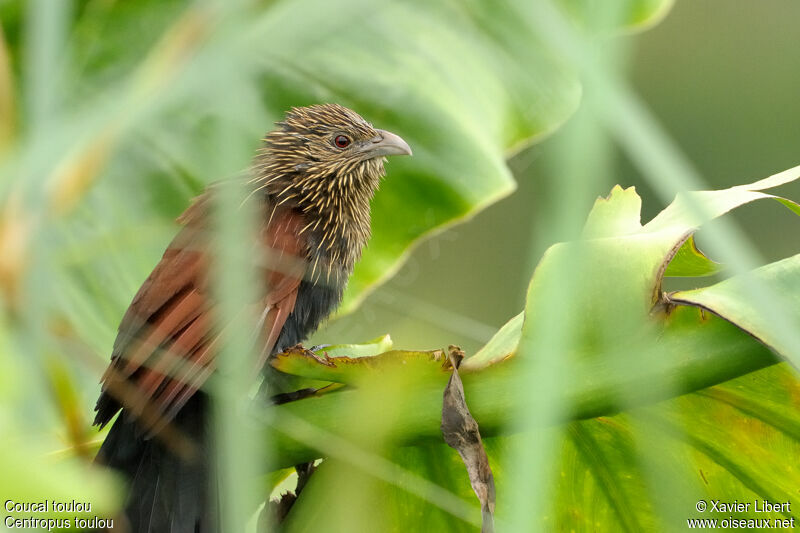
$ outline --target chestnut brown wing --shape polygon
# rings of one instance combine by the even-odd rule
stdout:
[[[208,285],[209,247],[206,218],[210,208],[208,194],[200,197],[178,220],[185,225],[166,250],[161,260],[139,290],[121,321],[110,364],[102,379],[102,392],[96,407],[96,424],[105,425],[121,407],[139,419],[148,432],[155,432],[173,417],[213,372],[218,341],[213,316],[214,302]],[[301,214],[288,209],[272,212],[262,217],[265,222],[259,234],[261,257],[256,257],[265,282],[261,294],[250,307],[255,317],[260,317],[261,355],[253,366],[260,368],[269,356],[288,316],[293,311],[299,285],[305,273],[307,251],[300,230],[305,225]]]

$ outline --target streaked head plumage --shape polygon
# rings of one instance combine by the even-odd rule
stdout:
[[[266,135],[263,147],[255,161],[253,183],[265,192],[275,207],[283,205],[303,211],[309,218],[321,244],[327,246],[335,240],[351,243],[357,251],[341,251],[351,266],[369,237],[370,215],[370,202],[384,174],[385,155],[411,155],[411,150],[406,142],[395,134],[374,127],[357,113],[339,104],[322,104],[295,108],[288,111],[284,119],[276,123],[277,127]]]
[[[293,107],[286,115],[285,119],[276,123],[278,127],[267,134],[262,155],[270,162],[270,172],[292,172],[316,175],[341,176],[353,172],[371,177],[377,173],[379,178],[383,170],[383,156],[395,154],[410,154],[411,150],[405,142],[394,134],[375,128],[357,113],[339,104],[322,104],[305,107]]]

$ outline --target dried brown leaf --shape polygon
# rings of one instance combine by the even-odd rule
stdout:
[[[449,355],[453,368],[453,372],[444,391],[441,428],[445,442],[459,453],[466,467],[472,487],[481,504],[482,520],[482,533],[490,533],[494,532],[495,488],[493,476],[479,430],[478,424],[472,416],[466,404],[463,386],[457,369],[465,353],[456,346],[449,346]]]

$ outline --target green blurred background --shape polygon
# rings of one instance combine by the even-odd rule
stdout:
[[[332,17],[338,3],[252,2],[264,19],[251,28],[248,7],[229,20],[204,26],[204,3],[173,27],[177,29],[160,49],[157,38],[178,19],[188,2],[77,1],[82,17],[68,36],[78,42],[63,72],[43,67],[37,78],[21,71],[23,61],[59,64],[60,57],[41,57],[23,48],[21,14],[30,3],[0,0],[4,31],[18,62],[12,66],[19,77],[21,137],[26,158],[0,181],[0,193],[18,185],[37,210],[50,209],[44,180],[73,146],[71,134],[90,132],[88,141],[112,137],[113,157],[87,172],[90,188],[77,191],[78,207],[62,218],[43,213],[41,230],[29,243],[34,258],[22,284],[30,296],[0,328],[0,358],[12,371],[0,376],[0,398],[25,438],[4,443],[10,452],[27,451],[34,440],[46,451],[98,439],[87,423],[121,314],[176,229],[172,221],[203,186],[245,167],[260,136],[287,106],[333,99],[352,106],[379,125],[409,135],[416,157],[388,162],[388,179],[380,196],[373,253],[358,288],[372,282],[406,245],[424,231],[466,213],[510,188],[501,150],[525,138],[550,132],[574,106],[578,87],[552,62],[529,27],[514,24],[525,0],[504,11],[491,2],[385,2],[371,19],[370,2],[348,1],[340,18]],[[800,163],[800,50],[795,43],[800,4],[789,0],[756,3],[678,0],[664,19],[642,33],[624,34],[630,82],[712,189],[747,183]],[[561,179],[555,152],[569,125],[512,157],[510,164],[518,189],[467,220],[416,243],[400,270],[351,313],[329,322],[309,343],[357,343],[389,332],[397,349],[431,349],[458,343],[470,354],[483,345],[500,326],[523,309],[528,281],[544,249],[558,238],[558,228],[536,227],[537,221],[554,221],[553,208],[569,203],[555,197]],[[775,203],[762,202],[740,208],[732,216],[767,262],[797,253],[800,220]],[[623,153],[615,148],[613,180],[592,182],[595,189],[579,196],[587,214],[593,197],[607,195],[614,183],[638,187],[647,220],[668,203],[653,192]],[[64,87],[61,115],[38,117],[52,132],[21,111],[42,89]],[[174,88],[171,68],[197,43],[214,69],[181,71]],[[57,14],[41,17],[45,38],[58,45]],[[588,13],[608,5],[598,0],[561,0]],[[779,193],[800,200],[800,185],[793,184]],[[114,146],[116,119],[129,127]],[[20,480],[25,461],[7,457]],[[254,30],[255,38],[239,41],[240,29]],[[297,43],[290,39],[304,30],[314,37]],[[263,63],[246,45],[262,45]],[[332,34],[344,45],[320,46]],[[303,71],[305,61],[328,72]],[[64,481],[63,491],[72,494],[75,482]],[[644,0],[623,5],[668,5]],[[388,53],[373,43],[383,37]],[[452,490],[470,492],[464,482]],[[341,48],[356,55],[343,59]],[[436,455],[424,448],[425,460]]]
[[[649,30],[631,37],[630,78],[635,88],[712,189],[748,183],[800,163],[800,49],[797,45],[797,24],[800,19],[800,4],[791,0],[731,3],[724,0],[677,1],[665,19]],[[314,337],[318,343],[362,340],[390,332],[397,346],[425,349],[456,343],[469,351],[478,349],[494,331],[524,307],[525,287],[543,250],[534,248],[534,212],[550,206],[548,184],[559,177],[549,174],[547,162],[553,143],[552,137],[516,155],[510,162],[519,189],[471,219],[417,245],[404,267],[391,281],[371,295],[356,312],[333,323]],[[731,216],[768,262],[799,253],[800,219],[773,202],[758,202],[738,208]],[[616,154],[616,184],[635,186],[643,200],[642,218],[647,221],[667,204],[659,200],[624,155]],[[778,193],[796,200],[800,199],[800,183],[777,189]],[[693,283],[667,280],[666,289],[684,288]],[[607,196],[611,185],[591,192],[598,196]],[[703,231],[698,234],[698,246],[703,247]]]

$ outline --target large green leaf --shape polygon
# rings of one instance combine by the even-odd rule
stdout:
[[[573,406],[565,419],[588,418],[616,413],[624,409],[665,399],[677,394],[699,390],[773,364],[777,361],[765,346],[735,326],[712,315],[706,315],[692,308],[679,307],[664,319],[659,331],[659,345],[657,350],[642,353],[645,359],[635,375],[622,374],[606,362],[588,360],[576,368],[573,377],[552,401],[566,403]],[[449,374],[441,370],[438,379],[426,369],[418,381],[411,372],[391,376],[376,371],[367,389],[342,389],[305,401],[292,402],[278,407],[275,422],[280,428],[299,419],[340,437],[352,438],[355,427],[348,424],[351,412],[364,403],[379,403],[391,409],[391,436],[401,443],[440,438],[441,395]],[[519,362],[514,356],[479,371],[461,372],[470,408],[483,431],[490,435],[507,432],[507,425],[512,419],[511,409],[525,399],[514,391],[514,381],[520,371]],[[268,430],[269,438],[276,438],[275,460],[281,467],[309,460],[320,453],[317,442],[299,442]],[[415,352],[407,352],[412,360],[419,355]],[[664,381],[672,383],[673,387],[663,388]],[[395,351],[393,357],[400,357],[404,353]],[[628,348],[622,344],[618,349],[622,352]]]
[[[778,353],[783,354],[791,353],[793,348],[785,344],[785,338],[776,332],[775,325],[766,318],[752,302],[742,298],[746,291],[744,287],[749,281],[747,276],[737,276],[710,287],[688,291],[682,291],[669,296],[670,301],[677,304],[694,305],[712,312],[730,321],[771,347]],[[797,276],[800,269],[800,255],[765,266],[757,271],[757,275],[769,280],[776,293],[781,295],[788,301],[785,307],[792,314],[788,317],[792,324],[800,326],[800,293],[797,289]]]
[[[553,131],[575,109],[580,91],[576,78],[551,55],[520,22],[513,2],[501,10],[486,2],[454,3],[353,1],[329,3],[310,0],[261,4],[231,3],[224,10],[180,0],[78,4],[67,43],[74,63],[65,65],[55,101],[71,111],[52,115],[46,142],[19,138],[14,156],[1,162],[0,172],[18,177],[17,187],[34,189],[32,210],[77,208],[68,219],[57,219],[40,251],[41,266],[58,291],[41,287],[44,293],[59,293],[49,304],[105,360],[119,317],[175,230],[172,220],[205,185],[245,168],[264,131],[291,105],[334,100],[353,107],[380,126],[404,135],[416,151],[414,158],[389,162],[389,175],[374,202],[373,239],[349,286],[345,307],[354,305],[367,289],[393,273],[413,242],[433,229],[467,216],[512,191],[515,186],[504,160],[510,152]],[[3,24],[16,65],[24,65],[24,9],[14,1],[3,7]],[[19,253],[32,246],[38,235],[32,232]],[[3,180],[0,185],[11,192],[13,180]],[[625,21],[636,25],[638,16]]]
[[[717,386],[650,407],[611,417],[603,417],[571,423],[563,440],[561,466],[557,483],[558,489],[553,508],[555,524],[579,531],[617,531],[678,530],[688,528],[688,519],[703,518],[722,520],[732,517],[742,519],[796,520],[800,513],[785,504],[796,498],[797,480],[800,476],[795,464],[785,460],[800,452],[800,434],[798,430],[797,378],[783,365],[776,365]],[[667,494],[652,485],[653,470],[659,462],[667,477],[681,489]],[[735,512],[713,511],[711,501],[748,503],[748,509]],[[773,503],[785,503],[780,510],[769,512],[757,512],[765,499]],[[664,513],[666,498],[677,511],[671,515]],[[708,505],[707,511],[699,511],[697,505],[701,500]]]
[[[779,343],[781,338],[747,301],[738,278],[700,289],[663,297],[660,286],[670,260],[679,260],[680,273],[706,268],[698,258],[676,255],[700,224],[745,203],[772,196],[760,190],[800,178],[799,167],[753,184],[679,198],[646,226],[639,223],[639,200],[633,191],[615,188],[609,198],[599,200],[587,221],[583,242],[556,245],[545,254],[531,282],[525,315],[514,317],[484,348],[461,366],[467,400],[483,434],[489,436],[490,458],[498,484],[498,521],[509,515],[502,503],[513,455],[506,452],[519,436],[507,436],[514,411],[527,400],[517,386],[527,361],[515,356],[519,339],[536,328],[548,311],[539,294],[577,254],[591,267],[591,281],[578,284],[568,301],[577,319],[571,354],[526,354],[538,357],[569,357],[569,379],[545,401],[568,406],[558,417],[547,422],[571,421],[559,438],[561,454],[551,512],[541,518],[541,528],[601,531],[632,531],[685,528],[687,517],[727,518],[717,513],[695,511],[697,502],[766,499],[774,503],[790,502],[798,474],[793,466],[786,467],[784,458],[796,455],[800,443],[796,377],[774,356],[792,354]],[[333,453],[336,475],[323,475],[317,482],[329,491],[344,490],[345,464],[356,467],[369,491],[359,497],[373,506],[386,502],[379,516],[417,516],[421,505],[434,525],[454,513],[468,530],[474,527],[476,514],[440,505],[402,472],[376,477],[358,461],[358,453],[380,454],[381,446],[438,440],[445,372],[438,380],[420,379],[409,394],[409,376],[386,376],[376,372],[367,387],[344,389],[311,400],[280,406],[274,423],[279,432],[277,464],[283,465]],[[417,452],[391,455],[402,465],[469,502],[466,477],[445,448],[425,447],[426,461],[406,461]],[[800,255],[753,271],[747,279],[771,290],[793,295],[800,291]],[[382,404],[392,425],[379,424],[376,442],[362,437],[369,430],[349,424],[363,404]],[[758,514],[751,510],[730,515],[739,518],[792,519],[794,511]],[[800,311],[800,300],[791,296],[783,301],[792,322]],[[330,438],[354,447],[346,454],[337,454],[327,443]],[[305,527],[332,515],[292,518]],[[400,498],[397,486],[415,495]]]
[[[79,86],[61,98],[76,105],[89,94],[93,104],[122,97],[123,105],[140,109],[135,116],[111,114],[110,127],[136,128],[130,135],[93,142],[94,130],[108,127],[93,109],[64,124],[64,153],[73,149],[71,132],[78,131],[78,150],[88,137],[90,152],[119,153],[101,175],[69,176],[75,183],[58,189],[65,195],[82,195],[82,181],[100,179],[81,208],[80,220],[61,229],[86,243],[113,234],[122,247],[94,249],[105,256],[129,251],[129,245],[151,250],[163,246],[171,229],[167,224],[203,185],[244,167],[260,136],[289,106],[334,100],[354,108],[379,125],[405,136],[416,152],[413,160],[389,162],[389,175],[373,205],[373,240],[350,283],[346,306],[355,302],[367,288],[391,275],[411,243],[433,228],[466,216],[511,192],[515,186],[504,160],[511,149],[549,133],[567,118],[577,104],[580,91],[577,81],[519,23],[513,3],[500,11],[478,2],[470,4],[414,2],[283,2],[219,13],[186,2],[143,2],[81,10],[72,46],[81,60]],[[220,164],[217,132],[222,128],[238,142],[237,152],[230,160]],[[129,227],[153,227],[156,231],[135,235],[136,242],[125,241]],[[141,280],[146,266],[132,264],[129,277]],[[150,51],[146,46],[162,31],[167,37]],[[86,28],[105,27],[102,42]],[[129,87],[119,88],[108,80],[127,78]],[[119,211],[131,214],[129,221],[115,219]],[[155,80],[161,69],[171,69],[169,75]],[[58,161],[59,152],[46,155]]]

